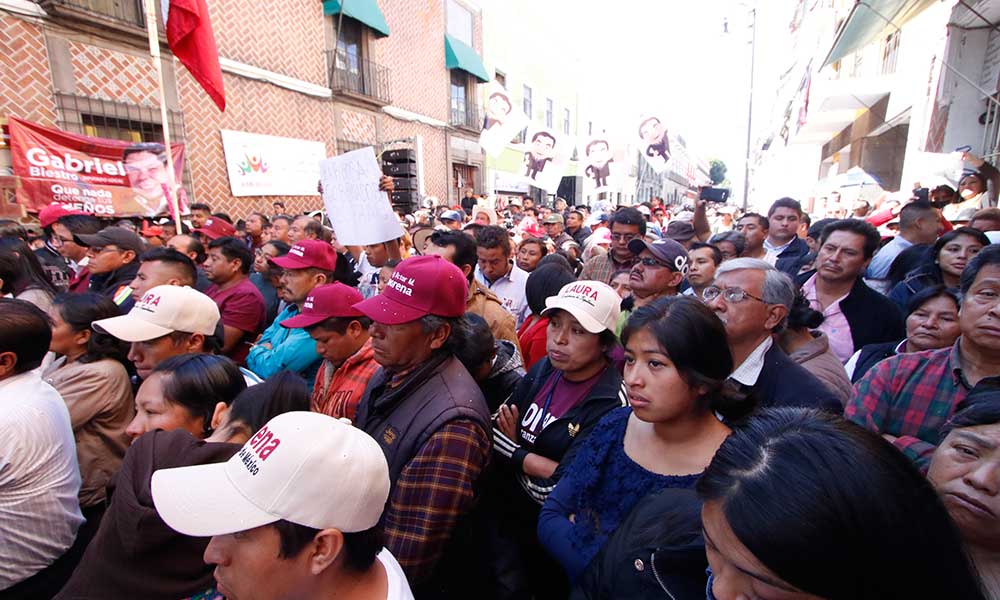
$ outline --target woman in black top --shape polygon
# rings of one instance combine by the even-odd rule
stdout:
[[[498,463],[491,479],[490,499],[496,526],[492,541],[495,586],[499,598],[565,598],[568,592],[568,583],[562,570],[542,549],[537,540],[536,527],[541,505],[557,482],[556,469],[571,446],[580,439],[610,410],[628,404],[620,372],[609,354],[619,345],[613,331],[617,322],[619,297],[611,287],[599,282],[579,281],[565,285],[559,295],[548,299],[544,313],[549,319],[547,331],[547,355],[534,366],[520,382],[509,400],[498,410],[494,424],[494,447]],[[582,301],[574,291],[589,290],[594,306]],[[609,308],[595,318],[595,306]]]

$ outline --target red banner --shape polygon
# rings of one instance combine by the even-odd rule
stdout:
[[[8,122],[14,175],[18,178],[17,201],[33,212],[54,203],[103,217],[146,216],[170,214],[168,196],[167,160],[165,146],[158,143],[133,143],[74,134],[11,117]],[[184,144],[171,144],[176,182],[182,181],[184,153]],[[182,214],[188,213],[184,190],[177,184],[176,193]]]

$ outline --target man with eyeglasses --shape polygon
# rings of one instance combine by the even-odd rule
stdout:
[[[646,221],[644,217],[636,208],[626,207],[613,212],[609,220],[609,228],[611,232],[611,245],[608,253],[595,256],[586,262],[580,275],[580,280],[596,280],[610,285],[611,280],[615,272],[622,270],[630,270],[639,258],[629,248],[629,244],[632,240],[644,238],[646,231]]]
[[[91,274],[89,291],[111,298],[116,303],[123,314],[128,312],[134,304],[130,283],[135,279],[139,269],[139,257],[146,247],[141,238],[136,234],[126,229],[115,226],[106,228],[95,234],[79,234],[74,236],[74,240],[77,245],[87,247],[88,267]]]
[[[703,299],[724,323],[735,368],[730,378],[730,384],[747,396],[745,400],[719,411],[728,421],[739,419],[758,407],[790,406],[820,408],[838,414],[842,412],[842,405],[835,395],[816,377],[790,359],[771,338],[783,329],[796,294],[795,286],[789,277],[761,259],[737,258],[723,263],[718,267],[714,282],[703,291]]]
[[[622,301],[621,312],[616,330],[619,336],[633,311],[649,304],[661,298],[677,295],[688,269],[688,253],[679,242],[669,239],[663,239],[650,243],[640,239],[634,239],[629,244],[628,248],[638,259],[630,271],[629,284],[632,291],[631,296]]]

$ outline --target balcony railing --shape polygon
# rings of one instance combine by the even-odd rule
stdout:
[[[335,94],[345,94],[359,96],[380,105],[391,104],[390,85],[391,70],[386,67],[370,61],[351,58],[347,61],[343,60],[335,60],[335,52],[327,49],[326,54],[328,69],[328,84]]]
[[[482,129],[484,117],[479,107],[472,104],[467,104],[464,106],[452,104],[450,123],[453,126],[473,130],[478,132]]]
[[[97,17],[104,21],[110,20],[114,24],[131,26],[144,29],[146,26],[143,0],[37,0],[40,5],[48,11],[58,14],[78,14],[84,17]]]

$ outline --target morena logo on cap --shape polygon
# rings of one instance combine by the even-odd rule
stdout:
[[[408,278],[395,271],[392,275],[386,286],[395,290],[411,298],[413,294],[413,286],[415,282],[414,278]]]
[[[303,246],[296,244],[291,247],[288,253],[300,257],[304,257],[305,250]]]
[[[265,424],[240,450],[238,454],[241,461],[250,473],[255,476],[259,473],[259,467],[256,458],[263,462],[279,447],[281,440],[274,435]]]

